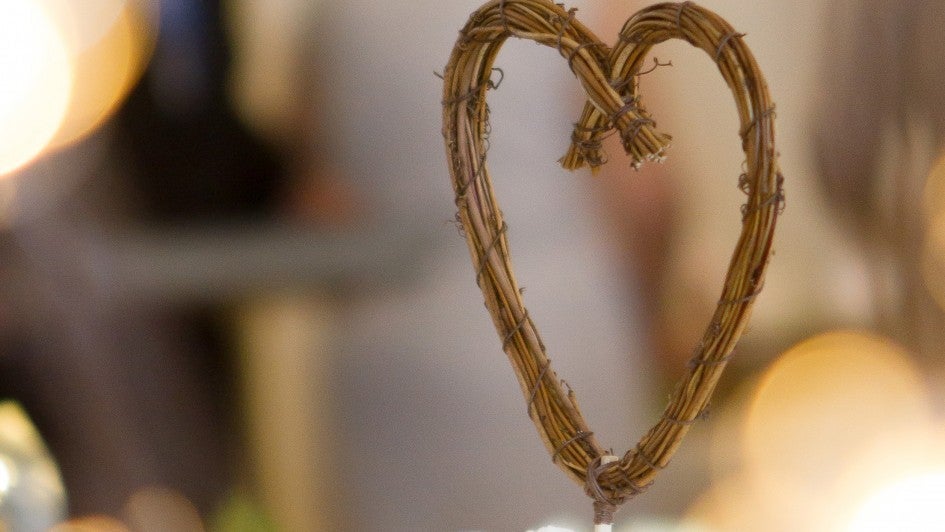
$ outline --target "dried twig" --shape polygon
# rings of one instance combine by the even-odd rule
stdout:
[[[712,393],[747,322],[753,301],[762,286],[776,220],[783,202],[782,179],[777,167],[774,143],[773,107],[762,75],[740,35],[717,15],[692,3],[654,5],[633,16],[621,31],[618,44],[611,50],[575,18],[575,12],[547,0],[492,0],[473,13],[460,35],[444,73],[444,138],[460,218],[487,307],[520,383],[532,419],[553,460],[595,500],[596,522],[610,522],[617,505],[644,490],[671,458],[691,424],[704,417]],[[526,309],[510,263],[507,229],[495,197],[486,162],[489,128],[486,92],[492,87],[493,62],[508,37],[528,39],[559,50],[582,85],[589,99],[572,135],[572,146],[560,162],[569,169],[602,164],[601,138],[614,128],[635,165],[661,157],[671,137],[659,132],[641,102],[634,76],[638,75],[651,46],[672,38],[684,39],[708,53],[732,90],[739,115],[747,169],[739,184],[749,197],[742,211],[743,226],[714,316],[659,422],[621,459],[611,462],[582,417],[573,393],[563,387],[551,364],[537,330]]]

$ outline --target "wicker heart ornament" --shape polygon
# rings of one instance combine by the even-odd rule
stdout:
[[[745,327],[754,300],[762,286],[777,217],[783,204],[782,179],[776,163],[772,105],[765,81],[741,35],[717,15],[690,2],[656,4],[637,13],[623,26],[617,43],[611,50],[575,18],[575,12],[547,0],[491,0],[474,13],[461,31],[444,73],[444,138],[457,207],[480,288],[525,397],[528,412],[554,462],[595,500],[596,523],[609,523],[618,504],[643,491],[669,461],[691,425],[702,416],[735,345]],[[587,426],[573,393],[563,385],[554,370],[514,277],[507,238],[507,228],[493,190],[486,161],[489,127],[486,93],[492,87],[493,62],[508,37],[527,39],[556,49],[566,61],[586,92],[587,102],[573,131],[571,146],[561,162],[568,169],[604,164],[601,139],[615,129],[635,165],[661,157],[670,137],[659,132],[641,102],[635,80],[651,47],[669,39],[683,39],[706,52],[715,62],[733,94],[739,118],[746,170],[737,183],[748,198],[742,209],[742,230],[729,266],[718,305],[687,369],[660,419],[635,446],[618,459],[612,459]]]

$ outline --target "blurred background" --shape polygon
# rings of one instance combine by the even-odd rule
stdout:
[[[589,530],[591,501],[553,466],[525,411],[524,401],[481,300],[456,215],[441,138],[440,73],[475,2],[416,0],[409,2],[267,0],[6,0],[0,4],[0,499],[2,530],[392,530]],[[701,0],[745,33],[778,105],[776,125],[787,200],[766,285],[706,421],[693,428],[673,462],[650,489],[618,512],[616,530],[928,530],[939,525],[945,486],[945,111],[940,102],[945,79],[945,6],[936,0],[809,2]],[[622,455],[655,422],[715,307],[740,224],[742,158],[733,99],[711,60],[682,41],[656,47],[662,66],[640,78],[645,104],[674,141],[666,163],[633,171],[615,143],[603,171],[567,173],[557,166],[583,101],[577,82],[554,50],[511,39],[498,58],[504,81],[489,95],[493,129],[489,162],[508,223],[516,272],[559,375],[567,379],[599,439]],[[623,20],[649,2],[576,0],[567,5],[606,42],[613,42]]]

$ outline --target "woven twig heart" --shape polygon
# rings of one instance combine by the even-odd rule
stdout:
[[[592,496],[599,511],[612,513],[617,505],[646,488],[669,461],[692,423],[702,416],[733,349],[746,324],[754,298],[762,286],[776,220],[783,201],[782,178],[777,167],[774,143],[773,108],[764,79],[740,35],[715,14],[692,3],[654,5],[636,14],[624,26],[614,49],[604,45],[566,9],[547,0],[491,0],[474,13],[462,30],[444,73],[444,137],[459,214],[485,301],[527,401],[528,412],[555,463]],[[486,161],[489,128],[486,91],[494,86],[490,78],[495,57],[508,36],[529,39],[558,50],[582,84],[588,100],[562,164],[568,168],[603,164],[600,141],[609,129],[616,129],[635,164],[661,156],[670,137],[657,132],[640,102],[635,79],[651,46],[672,38],[683,39],[711,55],[732,91],[739,115],[747,169],[738,184],[749,197],[742,211],[742,231],[728,270],[719,304],[690,363],[662,416],[636,446],[613,463],[600,463],[607,453],[588,428],[571,390],[565,390],[550,364],[539,334],[525,307],[510,262],[505,223],[495,198]],[[598,515],[598,523],[609,517]]]

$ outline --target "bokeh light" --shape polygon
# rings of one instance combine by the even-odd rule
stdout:
[[[845,331],[824,334],[800,343],[782,356],[767,372],[756,391],[744,431],[746,450],[750,465],[766,471],[809,481],[818,486],[849,451],[884,434],[927,423],[931,416],[931,404],[920,372],[903,349],[890,341],[869,334]]]
[[[945,154],[934,163],[927,177],[924,188],[922,202],[923,211],[928,222],[937,218],[941,218],[945,213]]]
[[[942,506],[945,501],[945,469],[929,472],[908,477],[884,487],[865,500],[854,517],[848,528],[848,532],[874,532],[894,530],[901,532],[922,532],[936,529],[942,525]]]
[[[691,519],[712,525],[768,523],[776,529],[823,529],[846,522],[864,498],[890,481],[892,471],[904,471],[901,462],[894,467],[881,458],[897,455],[886,450],[879,457],[875,454],[879,444],[904,446],[903,441],[920,442],[913,434],[934,425],[934,410],[922,376],[904,348],[876,335],[852,331],[839,331],[820,335],[801,343],[786,352],[763,374],[745,408],[740,459],[725,458],[724,466],[730,470],[729,476],[717,482],[690,512]],[[736,508],[720,509],[725,500],[744,501]],[[730,447],[739,447],[731,440]]]
[[[66,510],[66,495],[58,468],[33,423],[20,405],[12,400],[0,401],[0,530],[44,530],[65,518]]]
[[[72,82],[69,54],[61,31],[40,3],[30,0],[6,0],[3,5],[3,11],[0,17],[0,103],[0,175],[6,175],[26,164],[38,155],[50,141],[62,123],[70,97]]]
[[[945,476],[945,427],[933,423],[877,438],[849,456],[846,469],[838,477],[838,491],[843,497],[836,499],[837,530],[933,530],[940,523],[941,505],[945,500],[945,493],[938,484]],[[898,514],[900,518],[896,527],[869,528],[866,521],[875,518],[874,526]],[[927,514],[928,496],[937,500],[938,512],[934,517]],[[919,488],[923,486],[929,490],[924,492]]]
[[[182,494],[170,489],[159,487],[148,487],[138,491],[131,496],[125,506],[124,513],[128,522],[134,530],[173,530],[179,532],[201,532],[205,530],[202,520],[194,504]]]
[[[0,456],[0,497],[6,494],[17,482],[17,469],[10,459],[4,456]]]
[[[69,0],[44,0],[63,37],[70,55],[70,64],[74,80],[70,104],[61,125],[49,147],[56,148],[80,139],[101,125],[119,105],[140,75],[153,48],[156,36],[154,18],[155,4],[150,0],[85,0],[80,3]]]
[[[932,165],[925,183],[922,201],[923,212],[926,224],[921,260],[921,269],[925,286],[932,297],[941,308],[945,309],[945,154]]]
[[[941,308],[945,309],[945,212],[943,212],[929,222],[925,236],[925,240],[921,256],[923,281],[927,291]]]
[[[47,150],[63,146],[81,138],[97,128],[114,110],[140,75],[154,43],[153,0],[85,0],[81,3],[68,0],[6,0],[0,18],[0,158],[0,175],[8,175],[33,160]]]

